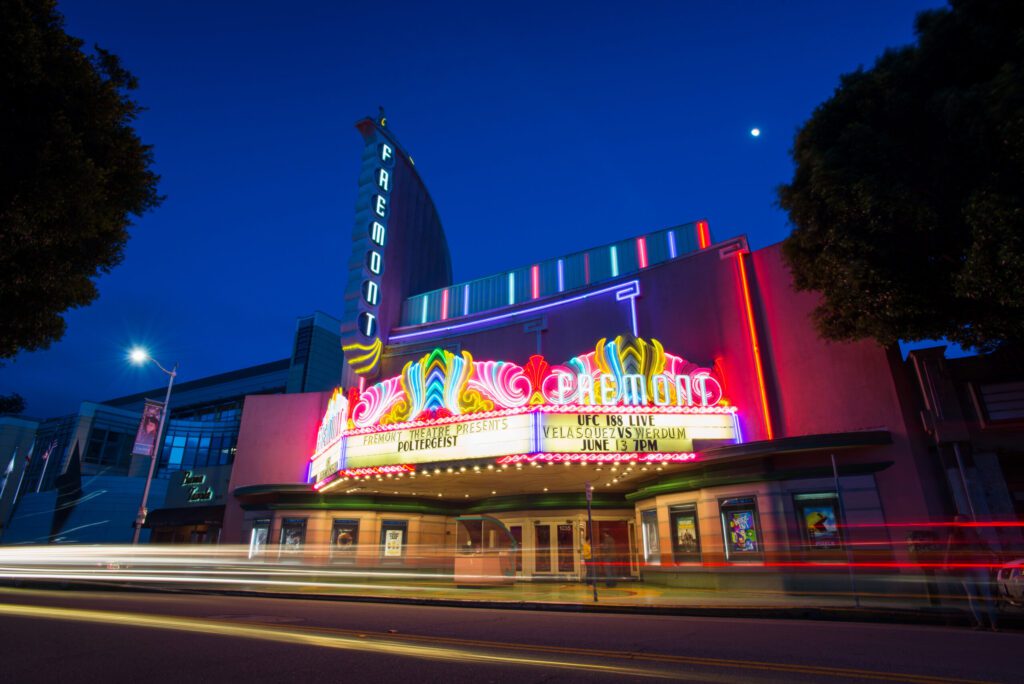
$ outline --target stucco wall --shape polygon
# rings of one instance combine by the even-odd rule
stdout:
[[[306,481],[308,462],[314,451],[319,424],[331,395],[330,391],[314,393],[248,396],[245,401],[235,459],[228,491],[233,492],[240,487],[259,484],[302,483]],[[226,543],[242,543],[242,510],[235,496],[229,496],[226,505],[222,540]]]

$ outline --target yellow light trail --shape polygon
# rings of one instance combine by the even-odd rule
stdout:
[[[569,647],[499,642],[419,635],[401,635],[322,627],[282,626],[257,622],[245,624],[208,619],[71,608],[61,608],[0,603],[0,615],[16,617],[97,623],[117,626],[172,630],[201,634],[261,640],[316,647],[369,652],[384,655],[497,666],[523,666],[578,670],[615,675],[699,681],[738,682],[738,677],[672,670],[640,669],[636,665],[645,664],[748,670],[796,675],[927,684],[983,684],[983,680],[974,680],[836,667],[648,653],[620,652]],[[566,655],[595,660],[628,660],[636,664],[629,667],[566,659]],[[499,655],[486,650],[520,652],[523,656]],[[540,657],[526,653],[562,656],[556,659]]]
[[[205,619],[147,615],[123,612],[6,604],[0,604],[0,615],[19,617],[106,624],[117,626],[181,631],[200,634],[260,640],[297,645],[367,652],[390,656],[399,656],[498,666],[524,666],[579,670],[616,675],[707,681],[707,677],[694,677],[687,674],[668,671],[646,670],[594,663],[538,658],[505,656],[456,648],[405,643],[315,632],[260,623],[248,625]]]

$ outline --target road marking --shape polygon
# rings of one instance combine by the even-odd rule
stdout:
[[[559,669],[583,670],[594,673],[621,676],[648,677],[697,681],[710,681],[706,676],[660,670],[550,659],[513,657],[434,646],[394,643],[394,639],[381,640],[316,633],[296,627],[282,627],[273,625],[229,623],[204,619],[146,615],[136,613],[9,604],[0,604],[0,615],[16,617],[96,623],[117,626],[173,630],[212,635],[264,640],[283,643],[370,652],[388,656],[401,656],[455,662],[500,666],[526,666]]]
[[[165,629],[333,648],[376,652],[391,655],[508,666],[513,665],[585,670],[610,674],[709,681],[707,673],[699,675],[662,670],[645,670],[621,666],[561,659],[525,658],[485,653],[479,650],[522,652],[587,658],[601,661],[614,660],[669,665],[683,665],[844,678],[907,682],[915,684],[977,684],[981,681],[914,674],[903,674],[848,668],[662,654],[599,650],[583,648],[522,644],[421,635],[386,633],[325,627],[295,625],[286,627],[260,622],[230,622],[200,618],[153,615],[116,611],[51,607],[0,603],[0,615],[100,623],[111,625]]]
[[[920,674],[895,673],[849,668],[716,658],[706,658],[665,654],[599,650],[583,648],[498,642],[426,635],[399,634],[314,626],[294,626],[299,630],[310,630],[384,640],[403,640],[498,650],[529,651],[565,655],[575,655],[603,659],[661,662],[665,663],[776,671],[789,673],[929,684],[985,684],[985,680],[964,679]]]

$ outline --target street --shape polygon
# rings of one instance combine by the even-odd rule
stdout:
[[[638,681],[659,678],[707,682],[899,681],[904,682],[1021,681],[1018,650],[1024,642],[1020,633],[975,632],[962,628],[816,621],[647,616],[460,608],[176,593],[59,591],[3,588],[0,592],[0,646],[5,682],[338,682],[513,682]]]

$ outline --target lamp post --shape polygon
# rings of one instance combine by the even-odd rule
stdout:
[[[165,368],[144,349],[140,348],[134,348],[129,355],[131,362],[137,365],[150,361],[169,377],[161,419],[156,441],[150,460],[148,472],[143,494],[135,521],[132,545],[137,545],[147,513],[146,509],[153,476],[156,464],[162,451],[163,437],[166,431],[166,424],[169,418],[169,404],[174,380],[177,374],[178,363],[175,363],[171,371]]]

